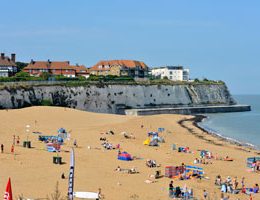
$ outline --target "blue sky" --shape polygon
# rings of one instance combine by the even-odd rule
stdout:
[[[16,52],[18,60],[28,62],[32,59],[37,60],[69,60],[73,63],[83,64],[90,66],[103,59],[132,59],[144,61],[148,66],[173,65],[182,65],[190,68],[192,78],[199,77],[225,81],[233,94],[260,94],[260,83],[259,79],[260,69],[260,60],[259,56],[260,50],[260,0],[254,0],[219,0],[215,1],[203,0],[142,0],[93,0],[6,0],[1,2],[1,8],[0,17],[0,50],[9,53]]]

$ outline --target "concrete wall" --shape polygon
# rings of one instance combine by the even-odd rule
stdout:
[[[147,86],[143,85],[93,85],[76,87],[54,86],[30,86],[24,87],[18,86],[15,88],[10,86],[0,90],[0,108],[18,108],[35,105],[40,105],[43,100],[49,101],[56,106],[61,106],[96,112],[109,113],[122,113],[125,108],[139,108],[162,107],[171,107],[207,105],[229,105],[236,104],[225,85],[216,85],[151,85]]]
[[[252,108],[248,105],[231,105],[227,106],[223,105],[224,106],[216,106],[196,107],[191,107],[171,108],[157,108],[137,109],[126,109],[125,112],[126,115],[132,115],[136,116],[143,115],[147,115],[166,114],[182,114],[186,115],[195,114],[214,113],[233,112],[241,112],[250,111],[251,109]]]

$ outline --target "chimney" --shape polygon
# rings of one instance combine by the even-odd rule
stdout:
[[[11,55],[11,59],[15,64],[16,60],[16,54],[12,53]]]
[[[35,63],[33,59],[31,59],[31,64],[34,64]]]
[[[5,54],[3,53],[1,53],[1,59],[4,59],[5,58]]]
[[[47,67],[50,68],[51,66],[51,62],[49,58],[47,62]]]

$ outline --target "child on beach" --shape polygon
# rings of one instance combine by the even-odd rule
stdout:
[[[1,153],[4,153],[4,146],[5,145],[1,144]]]

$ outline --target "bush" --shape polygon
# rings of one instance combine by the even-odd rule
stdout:
[[[86,81],[87,80],[86,77],[82,76],[80,76],[76,78],[80,81]]]
[[[51,100],[45,99],[46,100],[42,100],[40,103],[40,105],[45,106],[52,106],[53,104]]]
[[[105,79],[104,78],[104,76],[100,76],[94,75],[91,74],[87,80],[92,81],[97,81]]]
[[[40,76],[43,80],[48,80],[51,75],[50,73],[46,72],[42,72]]]
[[[15,76],[15,77],[20,78],[26,78],[30,77],[30,74],[26,72],[21,71],[21,72],[16,73]]]

